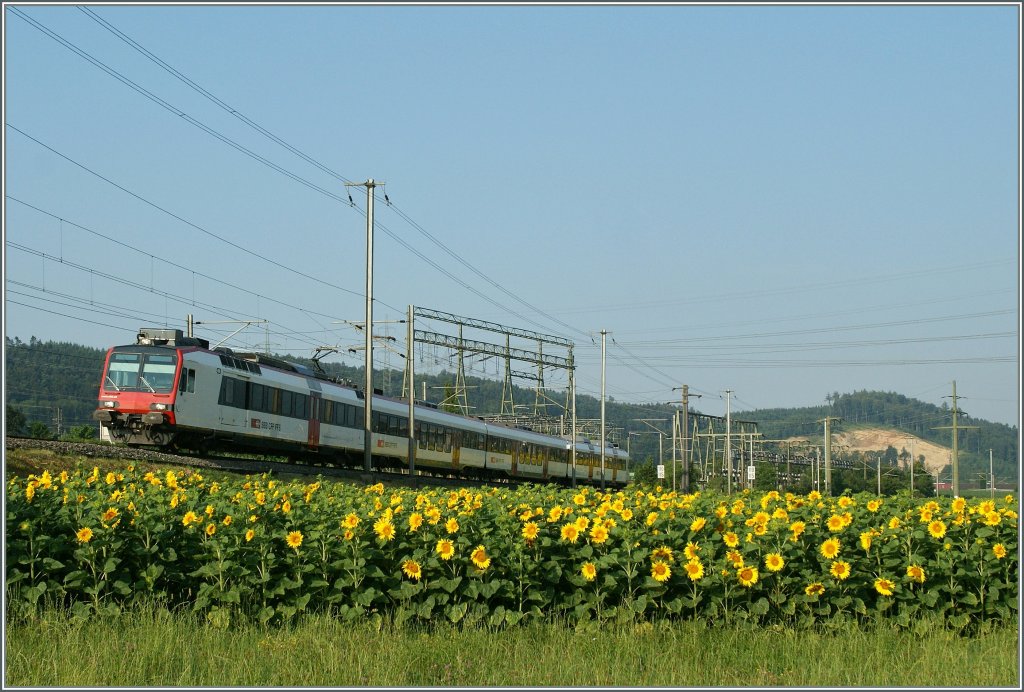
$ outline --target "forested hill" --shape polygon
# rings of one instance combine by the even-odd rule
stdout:
[[[822,420],[827,416],[838,418],[831,428],[837,432],[844,429],[869,427],[900,430],[945,447],[951,447],[952,409],[946,402],[939,406],[891,392],[860,391],[850,394],[834,393],[828,397],[829,403],[814,407],[749,410],[741,414],[744,418],[759,422],[759,430],[768,440],[799,436],[808,437],[823,435]],[[964,400],[958,403],[958,425],[966,426],[958,438],[963,478],[988,471],[989,453],[991,449],[996,477],[1018,479],[1019,456],[1019,431],[1017,427],[974,418],[963,408]]]
[[[23,417],[26,431],[34,422],[37,432],[66,433],[77,426],[96,426],[92,419],[105,351],[65,342],[41,342],[33,337],[27,342],[5,337],[5,403]],[[935,429],[952,424],[952,416],[948,405],[936,406],[895,393],[862,391],[849,394],[834,393],[828,397],[830,404],[814,407],[736,411],[737,418],[757,422],[764,439],[822,436],[824,428],[820,422],[825,416],[837,417],[835,432],[854,427],[878,427],[904,431],[943,446],[950,447],[951,431]],[[998,477],[1018,479],[1018,427],[972,418],[967,409],[960,417],[960,424],[979,427],[960,433],[962,478],[988,469],[988,450],[992,448]],[[668,404],[629,404],[610,400],[606,402],[606,426],[612,440],[624,447],[630,446],[633,459],[658,458],[659,440],[657,433],[626,436],[626,432],[651,432],[640,419],[664,419],[664,452],[668,459],[671,431],[668,421],[675,408]],[[483,415],[498,413],[501,409],[503,384],[500,380],[466,377],[472,414]],[[417,391],[425,382],[429,401],[439,402],[453,392],[454,373],[417,376]],[[375,372],[375,386],[396,397],[401,393],[402,371]],[[332,377],[363,383],[363,369],[329,362],[323,366]],[[592,420],[600,418],[600,401],[593,396],[577,396],[577,417]],[[532,389],[515,387],[514,398],[517,406],[524,405],[532,411],[535,395]],[[565,392],[547,392],[556,403],[565,404]],[[553,416],[561,413],[553,403],[545,413]],[[309,359],[290,358],[311,366]]]

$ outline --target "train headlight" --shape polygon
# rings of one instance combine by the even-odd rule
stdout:
[[[101,401],[100,406],[104,408],[115,408],[118,406],[118,402],[114,401]]]
[[[170,410],[170,406],[165,403],[151,403],[149,409],[157,411],[165,411]]]

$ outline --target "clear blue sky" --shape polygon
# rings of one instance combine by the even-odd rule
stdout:
[[[607,330],[607,394],[620,402],[664,402],[679,398],[672,388],[688,383],[703,413],[725,415],[725,389],[733,390],[732,409],[820,405],[831,392],[892,391],[937,404],[948,402],[955,379],[961,407],[975,417],[1012,424],[1020,421],[1020,18],[1018,6],[94,6],[4,4],[5,334],[102,346],[132,342],[140,325],[183,327],[188,312],[201,322],[267,318],[271,326],[246,328],[226,344],[309,356],[316,345],[343,345],[334,359],[358,366],[361,335],[343,322],[364,320],[365,188],[352,188],[353,208],[343,182],[377,179],[374,286],[375,320],[400,320],[410,304],[575,340],[579,392],[600,395],[600,330]],[[418,370],[452,368],[447,352],[423,346]],[[214,102],[110,31],[111,27],[205,91]],[[196,330],[216,343],[237,325],[205,325]],[[475,359],[469,374],[499,377],[496,364]],[[400,367],[399,357],[378,348],[375,367]],[[466,331],[465,337],[501,344],[500,335]],[[549,387],[565,387],[565,374],[548,372]],[[452,333],[445,323],[422,323],[422,329]]]

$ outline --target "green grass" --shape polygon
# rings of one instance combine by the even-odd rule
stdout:
[[[382,622],[367,621],[352,627],[321,616],[281,629],[246,625],[220,630],[187,616],[154,610],[79,623],[51,610],[20,624],[6,624],[6,684],[12,686],[78,687],[105,686],[561,686],[765,686],[974,687],[1015,686],[1019,680],[1016,622],[972,638],[925,626],[915,634],[883,626],[871,631],[852,629],[834,633],[733,627],[708,629],[703,623],[688,622],[632,625],[618,628],[570,627],[548,624],[503,630],[441,628],[432,632],[394,628]]]

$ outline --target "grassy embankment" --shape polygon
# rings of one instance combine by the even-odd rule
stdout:
[[[851,629],[832,633],[731,627],[710,629],[698,622],[643,624],[619,628],[569,627],[552,624],[516,627],[501,631],[444,627],[428,632],[370,621],[352,628],[322,615],[283,629],[247,625],[226,630],[214,628],[191,617],[158,610],[78,623],[51,610],[32,622],[6,625],[6,684],[16,686],[74,687],[81,686],[558,686],[764,686],[977,687],[1014,686],[1018,683],[1017,625],[1002,627],[975,637],[960,637],[939,627],[923,627],[917,632],[899,631],[884,625],[874,631]]]

